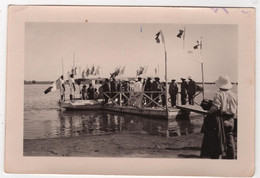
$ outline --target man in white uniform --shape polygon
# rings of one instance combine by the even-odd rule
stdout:
[[[75,96],[74,97],[75,93],[75,89],[76,91],[75,84],[74,76],[75,75],[71,74],[69,80],[70,94],[70,100],[73,100]]]
[[[140,77],[138,77],[138,80],[134,85],[135,101],[136,99],[135,104],[136,107],[141,107],[142,103],[143,93],[141,93],[143,90],[143,84],[141,82],[142,78]]]

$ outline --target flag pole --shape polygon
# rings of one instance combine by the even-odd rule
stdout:
[[[73,71],[74,73],[73,74],[75,75],[75,52],[73,52]]]
[[[202,61],[201,64],[201,68],[202,74],[202,78],[203,92],[202,90],[203,100],[205,95],[204,90],[204,86],[205,88],[204,81],[204,65]],[[201,36],[200,47],[200,55],[202,59],[202,38]]]
[[[168,95],[167,91],[168,87],[167,76],[167,53],[165,45],[165,42],[164,44],[165,58],[165,81],[166,85],[165,86],[165,90],[166,104],[166,113],[168,118],[168,103],[167,105],[168,99]]]

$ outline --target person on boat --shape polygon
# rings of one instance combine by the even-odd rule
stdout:
[[[165,107],[166,105],[166,97],[165,93],[166,89],[166,82],[162,82],[161,85],[161,89],[162,93],[161,97],[162,101],[162,106]]]
[[[155,77],[153,82],[152,85],[151,91],[155,92],[152,94],[152,98],[157,104],[159,101],[159,91],[161,91],[160,84],[160,79],[159,77]],[[157,105],[154,103],[152,103],[152,107],[156,107]]]
[[[150,92],[152,87],[151,79],[152,78],[148,77],[145,84],[144,88],[145,94],[146,95],[151,98],[151,93],[148,92]],[[151,100],[146,97],[145,99],[145,103],[148,104],[150,101]],[[148,107],[151,105],[147,105]]]
[[[59,81],[60,79],[59,85],[60,83],[60,92],[61,100],[65,101],[65,89],[64,78],[62,74],[60,78]]]
[[[111,96],[110,95],[109,91],[110,92],[109,80],[110,79],[106,78],[105,81],[102,86],[103,90],[104,97],[105,101],[104,104],[107,104],[108,102],[109,97],[107,96]]]
[[[176,83],[174,82],[177,80],[173,79],[172,80],[169,87],[169,92],[171,99],[171,106],[174,107],[176,106],[176,97],[178,93],[178,87]]]
[[[212,105],[209,110],[207,115],[204,120],[203,126],[201,132],[204,133],[204,136],[201,149],[201,157],[203,158],[208,157],[218,159],[218,158],[235,159],[235,146],[233,134],[234,128],[234,119],[237,118],[237,107],[238,103],[237,99],[237,95],[230,90],[232,87],[229,76],[225,75],[226,76],[221,76],[214,82],[219,89],[219,91],[215,93],[213,100]]]
[[[74,97],[76,88],[75,85],[74,74],[71,74],[69,79],[70,93],[70,99],[71,101],[74,100],[75,96]]]
[[[116,95],[117,87],[116,79],[114,77],[112,78],[111,79],[110,85],[111,89],[111,98],[112,98]]]
[[[184,105],[186,104],[187,94],[187,85],[188,85],[185,78],[182,77],[181,80],[182,80],[181,87],[181,104]]]
[[[122,96],[123,100],[123,105],[127,105],[129,96],[130,96],[130,83],[127,78],[123,83],[122,88],[123,93],[124,91],[124,95]]]
[[[143,78],[139,77],[138,78],[134,85],[134,89],[135,101],[135,106],[137,107],[141,107],[142,105],[142,101],[143,95],[142,93],[143,89],[143,85],[141,81],[142,79]]]
[[[94,87],[94,99],[97,100],[99,96],[99,94],[96,87],[95,89]]]
[[[86,100],[87,98],[87,91],[86,86],[84,83],[82,90],[81,88],[81,92],[80,92],[83,100]]]
[[[196,93],[196,89],[197,87],[196,83],[192,78],[191,76],[188,77],[189,81],[189,82],[187,86],[187,91],[189,103],[190,105],[194,105],[194,97]]]
[[[92,84],[90,82],[89,87],[87,90],[88,99],[93,100],[94,100],[94,98],[95,92]]]

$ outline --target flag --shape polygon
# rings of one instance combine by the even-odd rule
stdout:
[[[54,82],[53,81],[52,85],[51,85],[43,92],[46,94],[52,91],[55,91],[61,89],[60,78],[58,79]]]
[[[82,75],[83,80],[86,76],[85,70],[83,70]]]
[[[144,69],[144,74],[146,74],[148,69],[148,67],[147,65]]]
[[[100,66],[99,66],[96,68],[95,75],[99,75],[100,73]]]
[[[90,74],[90,70],[87,66],[86,72],[86,76],[87,78]]]
[[[93,65],[90,72],[90,75],[94,75],[95,68],[94,65]]]
[[[125,71],[125,66],[123,66],[120,71],[120,74],[123,75]]]
[[[181,30],[179,30],[179,33],[177,35],[178,38],[183,39],[184,39],[185,33],[185,29]]]
[[[193,48],[196,49],[202,49],[202,40],[199,42],[198,40],[197,43]]]
[[[161,29],[156,35],[156,38],[155,39],[157,43],[163,42],[161,43],[165,44],[163,34]]]

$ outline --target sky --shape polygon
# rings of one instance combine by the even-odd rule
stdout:
[[[155,68],[159,66],[159,76],[163,81],[165,70],[165,56],[163,44],[156,43],[155,38],[155,34],[161,29],[165,40],[165,45],[167,53],[167,75],[168,80],[175,79],[180,80],[180,77],[186,77],[191,76],[195,81],[200,82],[202,81],[201,63],[203,63],[204,73],[204,78],[206,82],[213,82],[217,79],[219,75],[229,75],[232,82],[237,82],[238,34],[236,25],[222,24],[136,24],[89,23],[66,23],[44,22],[29,22],[25,24],[25,80],[50,81],[56,80],[62,73],[62,59],[64,69],[65,79],[67,76],[67,71],[71,70],[73,63],[73,56],[75,56],[75,66],[79,66],[82,70],[93,65],[100,66],[102,73],[101,77],[109,77],[116,67],[126,66],[125,74],[120,77],[135,77],[137,69],[141,66],[148,66],[147,73],[142,77],[155,76]],[[186,28],[185,37],[184,41],[176,36],[180,29]],[[202,36],[202,50],[194,50],[193,47]]]

